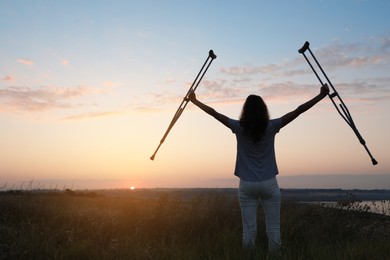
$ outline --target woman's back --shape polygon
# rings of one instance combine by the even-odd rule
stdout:
[[[229,126],[233,133],[235,133],[237,141],[237,147],[236,164],[234,173],[242,180],[247,181],[263,181],[271,178],[278,174],[278,170],[276,162],[274,144],[275,136],[279,131],[283,121],[279,118],[278,119],[270,120],[267,127],[260,140],[256,142],[247,134],[244,133],[244,128],[240,125],[240,121],[231,119],[229,121]]]

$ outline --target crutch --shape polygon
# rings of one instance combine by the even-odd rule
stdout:
[[[217,57],[214,53],[211,49],[208,56],[201,69],[197,75],[194,81],[182,101],[172,119],[168,127],[159,144],[154,153],[149,159],[154,160],[155,156],[161,145],[162,145],[170,131],[183,112],[189,101],[188,96],[189,98],[189,94],[195,91],[212,62]]]
[[[302,47],[297,51],[302,54],[313,71],[322,86],[323,83],[313,66],[305,54],[305,51],[309,51],[313,59],[331,87],[334,93],[329,93],[328,95],[339,114],[352,129],[356,135],[360,142],[364,147],[371,159],[373,165],[378,164],[367,147],[365,141],[359,132],[346,105],[344,103],[342,99],[339,95],[327,76],[319,63],[309,47],[310,44],[307,40]],[[334,99],[337,97],[340,103],[338,107]]]

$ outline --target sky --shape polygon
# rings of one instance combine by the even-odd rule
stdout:
[[[357,0],[271,1],[170,1],[74,1],[40,1],[0,0],[0,189],[19,188],[86,188],[221,187],[237,187],[237,179],[233,174],[237,141],[231,131],[190,103],[172,129],[152,162],[149,158],[155,150],[180,104],[208,55],[210,48],[217,55],[196,91],[198,99],[231,118],[238,119],[245,98],[250,94],[261,95],[267,104],[272,118],[281,117],[319,93],[320,84],[302,55],[298,51],[306,41],[350,112],[369,149],[379,164],[375,166],[351,129],[337,112],[328,97],[280,131],[275,142],[281,187],[362,188],[390,189],[389,135],[390,129],[390,2]]]

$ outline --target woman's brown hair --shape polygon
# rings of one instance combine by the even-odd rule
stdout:
[[[244,134],[248,136],[255,142],[260,141],[268,125],[269,119],[269,114],[268,109],[265,103],[261,97],[256,95],[249,95],[244,103],[240,117],[240,124],[244,130]]]

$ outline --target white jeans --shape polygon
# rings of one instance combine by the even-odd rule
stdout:
[[[281,244],[280,231],[280,216],[281,194],[276,178],[274,178],[260,182],[240,181],[239,188],[239,202],[241,210],[243,229],[243,248],[247,249],[254,248],[257,234],[257,208],[259,201],[259,199],[262,204],[265,216],[266,226],[266,231],[268,239],[269,249],[271,251],[280,248]]]

